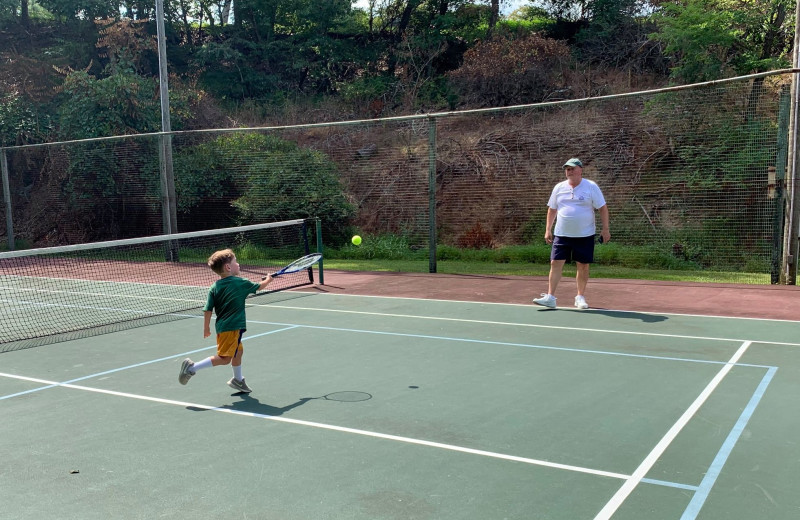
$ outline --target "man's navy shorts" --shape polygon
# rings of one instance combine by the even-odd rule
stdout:
[[[571,237],[555,236],[553,242],[551,252],[551,260],[560,260],[573,261],[581,263],[593,263],[593,259],[595,235],[584,237]]]

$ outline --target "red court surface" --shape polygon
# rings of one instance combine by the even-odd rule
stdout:
[[[585,296],[591,308],[615,310],[790,320],[800,320],[800,286],[774,286],[673,282],[609,279],[590,279]],[[329,293],[520,304],[532,304],[531,300],[547,290],[547,277],[376,272],[347,272],[324,269],[324,285],[317,285],[314,290]],[[571,310],[576,291],[574,278],[563,277],[556,293],[560,307]]]

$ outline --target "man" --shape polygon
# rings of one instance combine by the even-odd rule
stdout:
[[[548,292],[533,300],[536,304],[551,308],[556,308],[555,292],[562,275],[563,266],[567,260],[575,260],[577,271],[576,277],[577,293],[574,305],[581,310],[589,307],[585,299],[584,294],[589,277],[589,265],[593,262],[595,227],[595,210],[599,211],[602,223],[601,237],[603,242],[608,242],[610,238],[608,209],[603,194],[595,182],[582,178],[582,162],[577,158],[571,158],[564,165],[566,179],[555,186],[549,199],[546,223],[545,239],[548,244],[552,244]]]

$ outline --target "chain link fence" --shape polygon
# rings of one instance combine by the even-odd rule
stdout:
[[[739,273],[741,282],[775,284],[782,240],[790,74],[773,74],[632,94],[496,109],[276,128],[224,129],[171,133],[177,231],[182,232],[309,217],[321,217],[326,244],[336,247],[356,230],[363,235],[400,234],[414,249],[427,249],[434,255],[438,244],[467,248],[497,248],[543,242],[547,200],[554,185],[564,179],[562,164],[572,156],[584,162],[584,177],[599,183],[610,209],[614,260],[633,267]],[[163,234],[165,197],[160,169],[158,134],[3,148],[4,200],[0,220],[6,224],[1,241],[17,247],[42,247]]]

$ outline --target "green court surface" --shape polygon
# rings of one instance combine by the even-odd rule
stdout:
[[[231,367],[202,370],[184,387],[176,382],[180,362],[188,356],[197,361],[215,352],[212,338],[202,338],[202,319],[196,317],[0,354],[0,519],[153,519],[157,518],[314,520],[329,519],[555,520],[800,519],[799,468],[800,322],[592,310],[545,310],[532,306],[308,293],[282,301],[250,304],[244,346],[244,374],[254,393],[238,395],[226,386]]]

